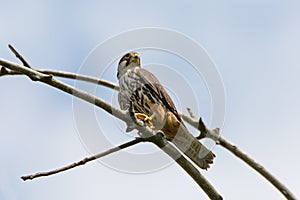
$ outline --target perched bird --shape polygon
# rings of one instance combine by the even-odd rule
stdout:
[[[131,52],[124,55],[120,60],[118,66],[117,76],[119,83],[120,90],[118,94],[118,100],[121,110],[128,110],[130,114],[135,120],[132,121],[141,120],[152,129],[157,131],[158,130],[162,131],[166,138],[172,142],[177,147],[197,165],[203,169],[208,169],[213,162],[215,155],[197,140],[188,130],[184,124],[173,102],[168,94],[155,76],[150,72],[142,68],[141,69],[140,57],[138,53],[134,52]],[[131,131],[132,129],[129,122],[127,131]]]

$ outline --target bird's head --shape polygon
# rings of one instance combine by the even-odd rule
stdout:
[[[118,66],[118,70],[117,75],[118,78],[122,76],[128,69],[131,69],[135,67],[140,67],[140,57],[138,53],[134,52],[130,52],[126,54],[120,59]]]

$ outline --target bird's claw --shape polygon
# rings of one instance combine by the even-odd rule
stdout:
[[[153,123],[152,122],[153,116],[150,116],[150,117],[143,113],[135,113],[135,117],[139,120],[143,122],[147,125],[149,126],[149,128],[153,129],[154,127]]]

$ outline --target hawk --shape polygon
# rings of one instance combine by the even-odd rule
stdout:
[[[203,169],[208,169],[213,162],[215,155],[203,145],[188,131],[181,118],[172,100],[158,80],[152,73],[142,68],[141,69],[140,57],[138,53],[134,52],[131,52],[124,55],[119,61],[117,75],[120,89],[118,95],[118,100],[121,110],[128,110],[133,119],[133,123],[140,119],[142,121],[152,129],[156,131],[161,130],[165,137],[170,141],[181,151],[187,156],[198,166]],[[128,123],[127,131],[133,130]]]

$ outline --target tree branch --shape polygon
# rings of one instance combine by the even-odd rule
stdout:
[[[55,169],[50,171],[42,172],[34,173],[36,174],[26,175],[21,177],[24,181],[29,180],[31,180],[39,177],[48,176],[62,172],[79,166],[86,164],[86,163],[97,159],[113,153],[126,148],[147,140],[144,139],[142,138],[137,138],[133,140],[108,150],[83,159],[79,161],[73,163],[60,168]]]
[[[211,199],[215,200],[219,200],[223,199],[214,188],[206,179],[197,169],[194,165],[189,162],[175,147],[169,143],[163,135],[162,133],[159,133],[155,135],[155,136],[151,138],[153,143],[154,143],[161,149],[166,153],[169,155],[191,176],[206,193]],[[201,180],[203,181],[198,181],[196,180]]]
[[[42,70],[35,70],[37,71],[44,74],[53,76],[58,77],[71,79],[83,81],[95,84],[104,86],[111,89],[118,90],[119,90],[119,86],[117,84],[101,79],[85,75],[82,75],[74,73],[61,71],[55,70],[49,70],[46,69]],[[1,76],[10,75],[24,75],[24,74],[14,70],[8,69],[4,67],[0,66],[0,78]]]
[[[8,46],[10,50],[14,53],[17,58],[22,62],[25,67],[27,67],[32,68],[30,66],[24,58],[15,50],[13,46],[9,44]]]
[[[122,120],[126,122],[131,119],[127,113],[115,108],[106,102],[101,99],[86,92],[73,87],[66,84],[53,78],[51,75],[47,75],[30,68],[22,66],[4,59],[0,58],[0,65],[9,69],[28,76],[28,77],[36,79],[36,80],[49,85],[70,94],[79,98],[95,105],[101,108],[107,112]],[[175,160],[177,158],[176,162],[190,175],[203,190],[211,199],[222,199],[222,198],[208,181],[201,174],[186,158],[181,155],[179,158],[177,156],[181,154],[176,148],[171,145],[165,140],[165,141],[157,139],[151,141],[161,148],[164,144],[168,144],[161,149]],[[143,127],[137,126],[136,128],[141,132],[144,138],[150,137],[155,135],[155,132],[148,127]]]
[[[187,110],[191,118],[194,119],[195,117],[195,116],[191,108],[188,107]]]

